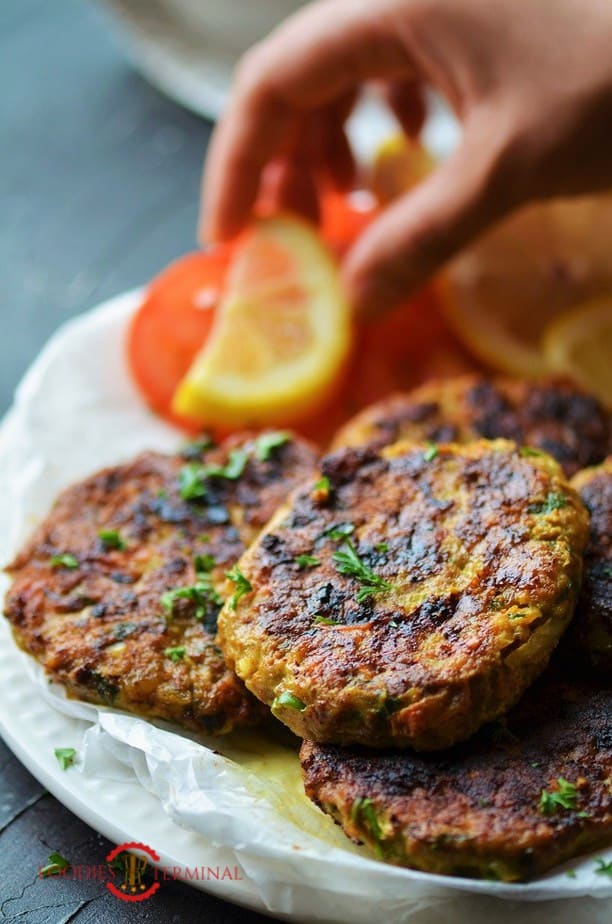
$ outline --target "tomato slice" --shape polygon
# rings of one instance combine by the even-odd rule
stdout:
[[[213,323],[215,310],[223,291],[227,272],[231,261],[231,247],[223,246],[205,251],[190,253],[176,260],[160,273],[149,286],[142,304],[133,319],[128,333],[127,346],[128,363],[136,383],[150,407],[164,417],[189,428],[197,428],[197,422],[175,418],[171,411],[171,401],[177,386],[188,370],[196,353],[207,339]]]

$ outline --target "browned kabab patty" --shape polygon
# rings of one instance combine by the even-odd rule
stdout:
[[[402,443],[381,450],[345,449],[323,459],[319,480],[299,489],[280,510],[239,562],[234,588],[219,617],[219,638],[228,662],[250,690],[299,736],[327,742],[410,746],[424,750],[446,747],[473,734],[482,724],[506,711],[543,669],[571,617],[581,580],[582,556],[588,533],[588,514],[551,457],[526,453],[508,441],[480,442],[462,446],[417,447]]]
[[[590,513],[590,536],[584,559],[584,578],[582,592],[578,603],[576,615],[565,649],[568,654],[575,653],[576,646],[586,656],[592,666],[612,677],[612,456],[602,465],[585,470],[574,477],[572,484]]]
[[[480,438],[504,438],[548,453],[559,462],[568,476],[587,466],[599,463],[612,451],[612,414],[595,398],[568,382],[554,379],[535,382],[505,378],[489,379],[477,376],[465,376],[446,380],[434,380],[409,393],[396,393],[366,408],[343,426],[334,440],[334,447],[370,445],[380,447],[400,440],[465,443]]]
[[[287,434],[270,433],[234,438],[218,448],[203,449],[195,443],[175,457],[148,452],[129,463],[102,471],[65,490],[44,522],[8,569],[14,579],[4,605],[18,643],[41,663],[52,678],[64,684],[71,695],[93,702],[111,704],[138,714],[166,719],[206,733],[222,733],[252,722],[265,713],[226,665],[214,639],[224,576],[292,488],[313,472],[317,455],[308,444]]]
[[[467,743],[435,755],[350,749],[303,742],[301,760],[307,795],[340,824],[348,836],[369,845],[382,860],[435,873],[516,881],[527,879],[583,852],[612,845],[612,688],[601,689],[589,682],[565,681],[547,672],[504,720],[484,728]]]

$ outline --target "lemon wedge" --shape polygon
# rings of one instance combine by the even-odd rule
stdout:
[[[226,291],[219,307],[210,336],[174,395],[173,410],[179,414],[198,419],[207,424],[231,427],[291,424],[320,409],[335,389],[350,351],[352,336],[349,307],[343,295],[334,261],[314,229],[306,223],[287,215],[256,221],[238,246],[230,271]]]
[[[523,209],[504,221],[457,257],[445,271],[438,289],[445,319],[465,346],[488,365],[503,372],[528,377],[544,376],[551,371],[550,350],[543,349],[543,339],[552,325],[574,306],[612,291],[612,253],[608,244],[612,230],[612,195],[597,196],[535,204]]]
[[[433,157],[419,142],[400,134],[390,137],[381,144],[375,154],[368,178],[368,185],[380,203],[384,206],[411,189],[431,172],[435,164]]]
[[[612,407],[612,292],[607,296],[598,298],[577,306],[563,314],[546,328],[543,338],[543,353],[551,369],[569,375],[608,405]]]

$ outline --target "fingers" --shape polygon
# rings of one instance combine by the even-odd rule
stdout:
[[[386,86],[383,92],[389,106],[396,116],[406,134],[414,138],[418,136],[423,126],[426,116],[426,106],[422,84],[415,79],[406,81],[397,81]]]
[[[305,113],[330,106],[348,96],[362,81],[376,77],[394,78],[409,74],[411,65],[403,43],[387,11],[395,5],[391,0],[381,0],[375,6],[362,0],[325,0],[309,5],[288,20],[267,39],[248,54],[240,68],[225,116],[215,132],[209,150],[203,185],[203,212],[200,228],[201,236],[210,239],[226,239],[234,235],[247,220],[257,195],[262,170],[281,150],[287,135],[292,133]],[[333,167],[346,176],[349,160],[346,150],[339,149],[342,167]]]
[[[463,142],[454,154],[415,189],[394,203],[366,230],[348,255],[343,268],[344,283],[355,311],[363,317],[377,316],[400,303],[447,261],[494,221],[512,208],[511,186],[503,182],[501,159],[492,146],[493,126],[485,124],[481,128],[467,126]]]

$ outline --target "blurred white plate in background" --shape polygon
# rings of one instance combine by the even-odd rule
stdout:
[[[216,119],[223,110],[235,62],[251,44],[267,34],[276,23],[303,4],[298,0],[158,0],[104,0],[105,5],[111,12],[116,34],[128,57],[151,84],[168,96],[194,112],[207,118]],[[366,98],[350,120],[349,129],[355,151],[362,160],[367,160],[382,139],[397,130],[397,124],[385,108],[374,98]],[[425,142],[436,156],[445,157],[457,141],[458,131],[454,117],[435,100],[424,135]]]

